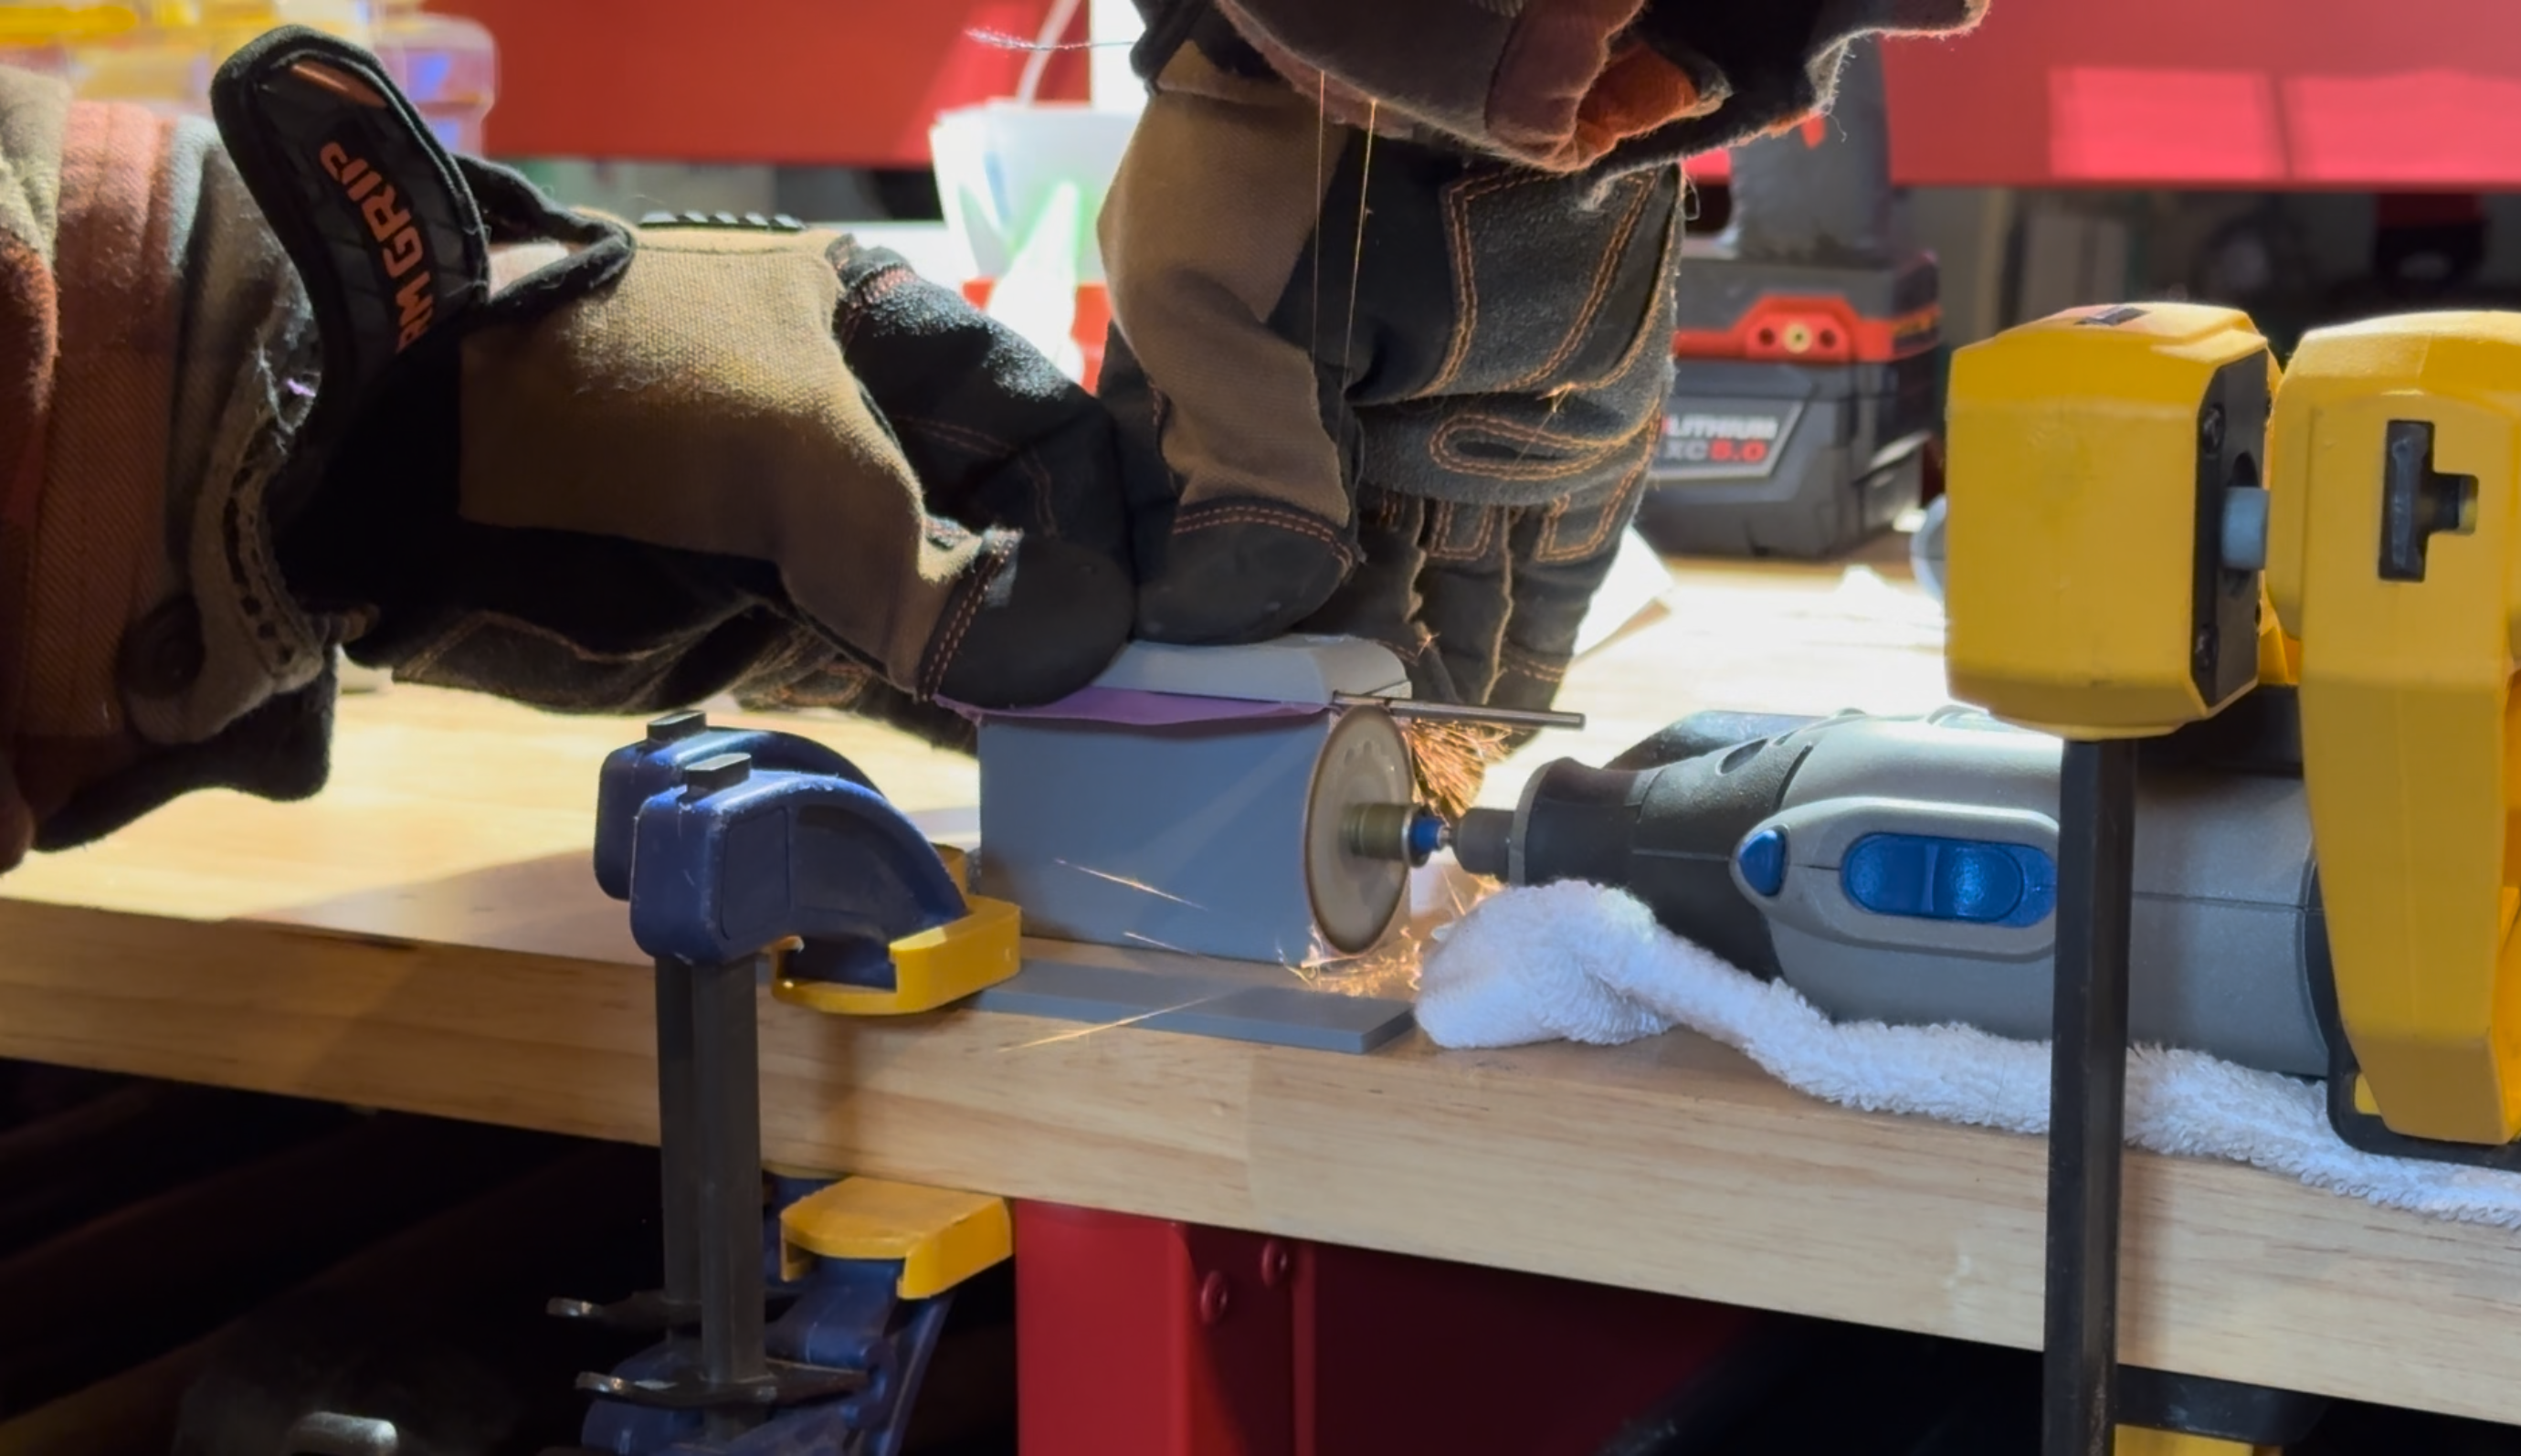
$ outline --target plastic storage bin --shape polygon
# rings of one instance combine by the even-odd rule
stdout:
[[[378,0],[374,49],[442,144],[457,152],[480,156],[484,150],[484,121],[495,99],[498,75],[495,44],[489,30],[472,20],[424,10],[421,0]]]
[[[0,0],[0,63],[63,76],[85,98],[136,103],[168,114],[207,116],[209,81],[217,66],[238,48],[278,23],[305,23],[374,49],[442,140],[461,151],[481,151],[482,123],[496,93],[495,48],[487,31],[471,21],[425,11],[418,0]]]
[[[314,25],[365,45],[373,34],[368,0],[0,0],[0,61],[64,76],[83,98],[128,102],[176,115],[207,115],[209,80],[218,64],[237,48],[277,23]]]

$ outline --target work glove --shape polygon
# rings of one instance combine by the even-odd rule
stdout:
[[[654,712],[729,692],[752,702],[850,707],[959,745],[972,733],[958,707],[1020,705],[1059,698],[1098,674],[1126,638],[1133,596],[1115,432],[1108,413],[1022,341],[884,251],[778,219],[678,218],[641,226],[555,207],[513,172],[446,155],[370,55],[319,33],[290,27],[265,36],[224,65],[212,89],[219,140],[191,176],[226,176],[255,218],[170,254],[171,294],[189,296],[214,246],[286,258],[242,268],[240,342],[173,387],[178,416],[197,374],[246,426],[213,429],[202,468],[161,492],[170,569],[149,574],[136,613],[90,614],[106,660],[76,701],[112,720],[69,769],[46,767],[33,842],[55,848],[95,839],[183,792],[217,783],[279,798],[312,793],[324,781],[335,650],[405,681],[471,689],[556,710]],[[114,357],[160,364],[193,330],[169,325]],[[108,185],[74,172],[62,183],[66,210]],[[169,169],[129,168],[144,200]],[[10,747],[23,779],[30,740]]]
[[[1103,668],[1125,636],[1130,581],[1108,417],[1035,353],[889,253],[800,225],[726,218],[668,219],[639,228],[553,207],[513,173],[445,156],[365,54],[311,31],[269,34],[224,68],[213,96],[223,137],[312,295],[325,341],[324,387],[292,470],[313,497],[282,546],[298,594],[368,617],[350,655],[410,676],[572,710],[641,710],[766,682],[768,657],[819,670],[836,657],[911,701],[1012,706],[1063,696]],[[493,294],[490,249],[519,248],[527,275]]]
[[[1141,636],[1192,644],[1250,641],[1291,629],[1350,632],[1386,642],[1407,661],[1418,693],[1485,705],[1545,706],[1640,498],[1668,396],[1685,156],[1793,124],[1825,103],[1847,44],[1867,31],[1966,26],[1980,0],[1538,0],[1513,7],[1467,0],[1138,0],[1149,29],[1133,60],[1153,91],[1100,221],[1116,322],[1101,387],[1129,436]]]

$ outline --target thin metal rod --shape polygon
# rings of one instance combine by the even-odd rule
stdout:
[[[1587,721],[1582,713],[1462,705],[1362,695],[1343,694],[1334,696],[1334,704],[1341,706],[1378,706],[1397,717],[1458,722],[1484,723],[1509,727],[1582,729]]]
[[[662,1290],[667,1301],[688,1308],[699,1299],[698,1225],[700,1194],[697,1089],[694,1059],[694,979],[690,966],[671,957],[659,957],[655,964],[664,1265]]]
[[[2115,1444],[2117,1307],[2128,1027],[2129,951],[2137,746],[2132,741],[2068,742],[2063,750],[2059,826],[2059,889],[2055,975],[2045,1276],[2042,1456],[2111,1456]]]
[[[694,970],[695,1063],[700,1133],[698,1243],[704,1377],[711,1386],[728,1387],[758,1382],[766,1376],[761,1176],[756,1009],[757,956]],[[709,1424],[713,1436],[732,1435],[753,1425],[740,1410],[712,1411]]]

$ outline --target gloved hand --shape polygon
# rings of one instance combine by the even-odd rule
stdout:
[[[1149,30],[1133,61],[1154,90],[1101,219],[1115,318],[1102,389],[1130,435],[1142,636],[1188,643],[1247,641],[1295,628],[1369,635],[1404,657],[1420,695],[1517,708],[1547,705],[1636,504],[1663,421],[1682,218],[1680,158],[1790,124],[1824,103],[1847,42],[1864,31],[1964,27],[1981,0],[1538,0],[1507,7],[1465,0],[1138,0]]]
[[[333,647],[407,681],[471,689],[559,710],[637,713],[718,695],[855,707],[956,742],[970,727],[944,705],[1014,705],[1049,701],[1090,681],[1125,640],[1133,592],[1112,418],[1030,347],[888,253],[779,219],[684,219],[639,227],[554,207],[512,172],[445,155],[371,56],[308,29],[267,34],[221,68],[212,98],[226,156],[196,160],[205,175],[233,167],[269,232],[214,230],[170,271],[180,296],[218,250],[285,251],[287,263],[247,266],[227,357],[200,362],[174,390],[180,415],[197,377],[220,387],[202,471],[168,483],[166,537],[180,548],[126,633],[120,602],[95,631],[125,639],[97,687],[114,752],[54,776],[35,814],[42,848],[93,840],[185,790],[219,783],[279,796],[311,792],[323,779]],[[126,169],[144,194],[166,177],[144,163]],[[65,180],[65,192],[110,190],[92,177]]]
[[[825,643],[901,694],[996,705],[1039,702],[1082,685],[1116,653],[1126,628],[1125,546],[1107,417],[1033,352],[890,254],[798,225],[697,219],[636,229],[554,208],[510,173],[444,156],[363,53],[304,30],[271,34],[227,65],[213,93],[223,137],[312,293],[327,344],[323,390],[293,470],[308,475],[314,498],[281,549],[298,594],[353,606],[374,618],[350,651],[401,674],[573,709],[660,706],[759,679],[766,644],[791,657]],[[525,277],[493,295],[489,249],[523,248]]]

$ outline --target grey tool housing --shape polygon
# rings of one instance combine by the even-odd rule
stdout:
[[[1464,868],[1525,885],[1574,879],[1628,887],[1672,930],[1756,974],[1783,978],[1833,1019],[1909,1024],[1965,1024],[2016,1038],[2049,1036],[2060,742],[1957,707],[1919,718],[1758,719],[1728,714],[1686,720],[1602,770],[1563,761],[1536,773],[1514,812],[1474,811],[1455,839]],[[2324,957],[2307,804],[2299,773],[2240,772],[2177,762],[2149,765],[2139,780],[2131,934],[2131,1032],[2133,1042],[2193,1049],[2272,1072],[2324,1076],[2330,1062],[2312,987]]]
[[[1096,686],[1178,698],[1250,702],[1254,712],[1211,722],[1141,724],[1033,716],[990,716],[981,726],[981,839],[976,888],[1020,906],[1030,936],[1304,967],[1322,955],[1358,955],[1381,943],[1405,908],[1409,865],[1353,852],[1344,827],[1359,805],[1414,803],[1414,768],[1405,737],[1381,707],[1337,705],[1342,697],[1405,697],[1406,671],[1388,650],[1352,639],[1290,638],[1250,647],[1192,649],[1132,645]],[[1301,709],[1267,716],[1271,705]]]

